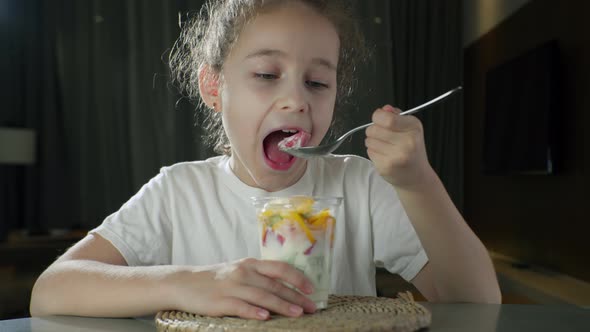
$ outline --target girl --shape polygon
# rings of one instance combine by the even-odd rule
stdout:
[[[211,138],[225,154],[203,161],[181,163],[165,168],[115,213],[64,254],[41,275],[32,290],[31,315],[138,316],[170,308],[213,316],[228,315],[265,320],[271,311],[294,317],[316,311],[313,303],[300,293],[311,294],[314,288],[301,272],[285,263],[255,259],[259,254],[254,211],[249,198],[253,196],[344,196],[344,203],[336,212],[337,228],[331,284],[333,294],[375,295],[375,267],[382,266],[412,282],[429,301],[500,302],[500,292],[488,253],[457,211],[427,159],[420,121],[412,116],[399,116],[399,110],[387,105],[373,112],[374,125],[366,130],[366,148],[371,161],[359,157],[333,155],[309,160],[297,159],[279,150],[276,145],[287,136],[297,135],[303,145],[319,145],[332,123],[336,101],[349,91],[355,51],[360,49],[358,32],[341,0],[214,0],[192,24],[185,24],[170,61],[178,80],[191,96],[198,95],[210,111]],[[299,292],[284,286],[283,281],[292,284]]]

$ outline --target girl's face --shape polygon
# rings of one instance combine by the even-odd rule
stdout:
[[[292,2],[255,17],[244,27],[228,56],[221,71],[221,86],[218,100],[225,130],[232,147],[231,166],[236,175],[248,185],[271,191],[283,189],[295,183],[305,173],[306,161],[293,157],[278,150],[277,143],[294,132],[301,136],[303,145],[318,145],[325,135],[332,120],[337,88],[336,74],[339,52],[339,38],[335,27],[325,18],[303,4]]]

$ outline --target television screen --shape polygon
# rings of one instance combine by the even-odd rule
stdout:
[[[554,174],[557,143],[557,103],[559,86],[558,77],[558,44],[554,41],[550,41],[535,48],[488,71],[486,75],[486,102],[483,147],[483,174],[494,175],[525,174]]]

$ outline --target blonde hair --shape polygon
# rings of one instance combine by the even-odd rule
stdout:
[[[363,37],[350,9],[343,0],[209,0],[197,15],[187,15],[187,20],[179,22],[181,32],[170,53],[169,62],[173,81],[184,95],[202,107],[203,103],[199,95],[199,69],[206,65],[213,69],[215,73],[220,73],[227,55],[245,24],[257,14],[288,2],[300,2],[307,5],[329,20],[337,29],[340,40],[339,64],[337,70],[337,105],[344,103],[352,93],[355,81],[356,61],[363,61],[367,53]],[[218,153],[231,154],[230,144],[223,127],[220,112],[206,112],[203,126],[206,131],[205,142]],[[335,112],[332,127],[338,127],[340,116]]]

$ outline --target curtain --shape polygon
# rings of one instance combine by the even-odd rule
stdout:
[[[77,203],[77,213],[70,219],[79,220],[86,228],[100,223],[108,213],[115,211],[142,185],[158,173],[160,167],[180,161],[202,159],[206,152],[199,143],[201,133],[194,123],[194,107],[187,102],[178,107],[176,103],[179,97],[168,84],[169,80],[166,64],[166,51],[173,43],[178,34],[177,12],[188,10],[171,1],[85,1],[63,0],[63,9],[56,13],[59,18],[56,41],[58,58],[59,81],[63,83],[63,123],[66,136],[63,142],[70,158],[67,163],[71,169],[72,193],[82,194],[69,197],[68,201]]]
[[[1,80],[1,90],[7,92],[7,108],[3,107],[0,124],[35,128],[38,133],[38,165],[25,170],[26,174],[20,184],[26,187],[20,198],[27,210],[15,226],[33,231],[60,228],[90,228],[96,226],[109,214],[115,211],[162,167],[179,161],[201,159],[212,153],[200,144],[201,131],[195,124],[195,106],[180,97],[170,85],[166,61],[166,52],[178,35],[178,11],[199,10],[203,1],[77,1],[73,0],[35,1],[2,0],[10,10],[11,25],[4,35],[12,52],[2,61],[10,75]],[[17,192],[8,190],[0,200],[13,207]],[[9,187],[4,181],[18,181],[5,170],[0,176],[4,189]],[[15,215],[4,213],[0,217],[11,218]]]

